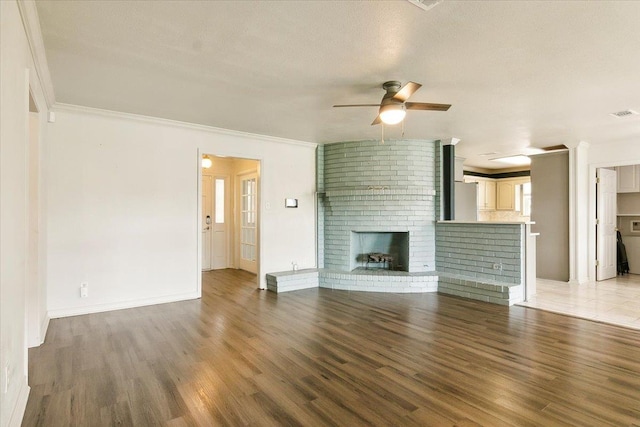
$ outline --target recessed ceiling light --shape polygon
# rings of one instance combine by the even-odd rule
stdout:
[[[531,160],[528,156],[522,155],[515,155],[513,156],[509,156],[491,159],[491,160],[518,166],[523,165],[527,165],[531,164]]]
[[[618,118],[623,118],[628,117],[634,115],[638,115],[639,113],[633,110],[625,110],[621,111],[612,113],[609,114],[611,115]]]

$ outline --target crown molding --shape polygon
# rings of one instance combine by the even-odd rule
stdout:
[[[40,83],[47,107],[50,108],[55,104],[55,95],[46,56],[39,18],[35,1],[29,0],[16,0],[19,10],[30,49],[38,80]]]
[[[461,141],[461,139],[453,137],[449,138],[442,139],[440,140],[442,145],[444,146],[447,145],[451,145],[455,146],[457,144]]]
[[[315,148],[317,147],[317,143],[264,135],[245,132],[192,123],[130,113],[121,112],[71,104],[59,103],[55,103],[53,106],[54,111],[82,113],[133,121],[176,127],[186,129],[196,130],[221,135],[254,139],[271,142]]]

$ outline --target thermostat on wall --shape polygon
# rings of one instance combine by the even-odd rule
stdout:
[[[640,233],[640,221],[636,220],[631,220],[630,225],[630,230],[631,232]]]
[[[286,198],[285,201],[285,207],[288,208],[298,208],[298,199],[292,198]]]

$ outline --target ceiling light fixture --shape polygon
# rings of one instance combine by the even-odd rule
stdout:
[[[201,162],[202,168],[211,168],[212,166],[212,160],[208,155],[204,155]]]
[[[497,158],[490,159],[491,160],[518,166],[531,164],[531,160],[528,156],[520,154],[521,155],[516,155]]]
[[[405,107],[403,103],[389,103],[380,107],[379,112],[380,120],[384,123],[390,125],[394,125],[399,123],[405,118],[406,114]]]

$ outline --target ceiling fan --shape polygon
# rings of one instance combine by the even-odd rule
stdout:
[[[372,125],[383,123],[391,125],[399,123],[403,120],[406,114],[406,110],[421,110],[446,111],[452,106],[449,104],[441,104],[414,102],[407,102],[408,98],[419,89],[423,85],[413,82],[409,82],[405,85],[401,87],[401,83],[397,81],[387,81],[381,86],[386,92],[379,104],[357,104],[335,105],[332,107],[358,107],[375,106],[379,107],[379,113]]]

